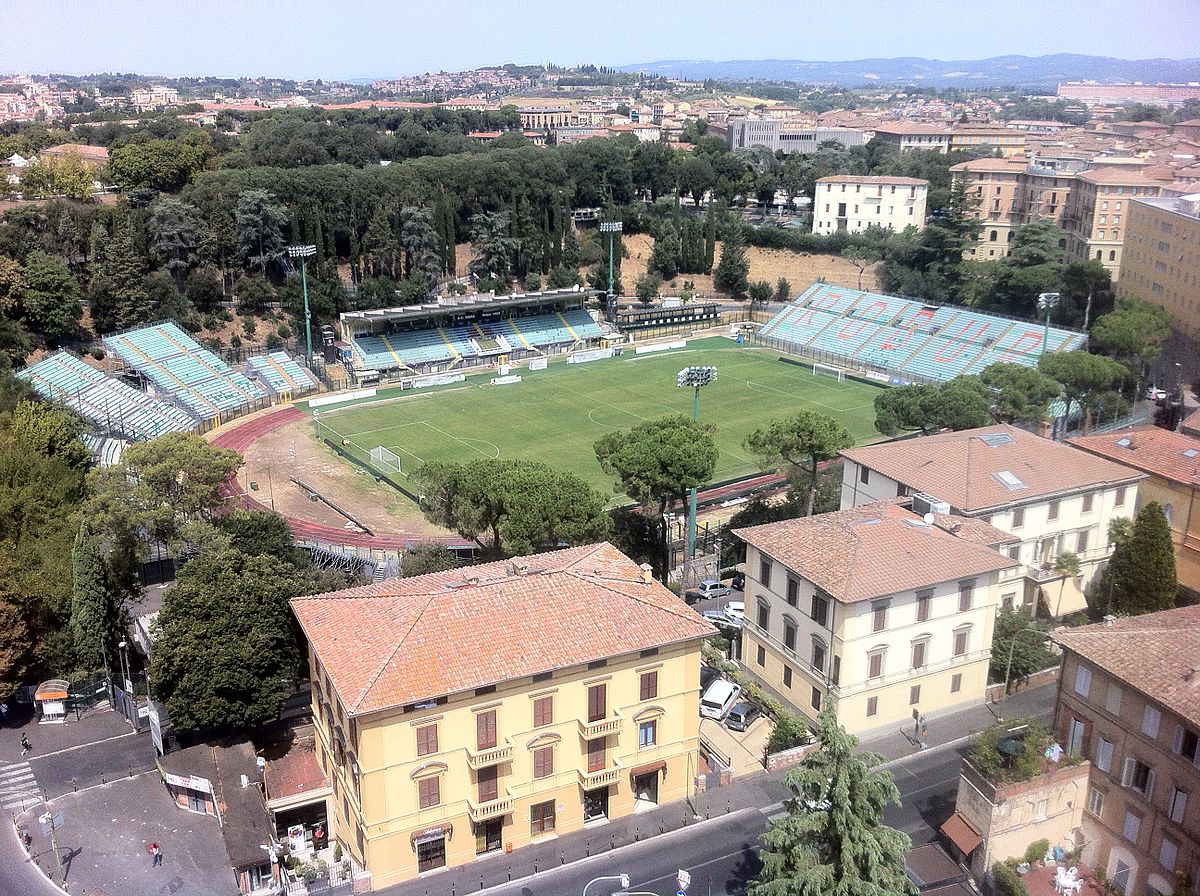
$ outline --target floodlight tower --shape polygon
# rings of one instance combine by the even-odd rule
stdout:
[[[623,230],[623,222],[619,221],[600,221],[599,228],[600,233],[609,233],[609,266],[608,301],[612,302],[614,293],[614,248],[615,234],[620,234]]]
[[[699,396],[701,388],[717,380],[717,368],[713,366],[690,366],[679,371],[677,375],[677,387],[682,388],[692,387],[694,391],[693,420],[699,420]],[[695,486],[689,490],[689,510],[685,558],[692,559],[695,552],[697,501],[697,490]]]
[[[297,245],[289,246],[287,250],[290,257],[299,259],[300,263],[306,335],[306,362],[311,366],[312,360],[311,329],[311,321],[306,278],[306,259],[315,255],[316,245]]]
[[[1040,293],[1037,300],[1037,306],[1040,311],[1044,312],[1045,316],[1044,331],[1043,341],[1041,354],[1045,354],[1048,347],[1048,334],[1051,312],[1058,304],[1061,298],[1060,293],[1054,292]]]

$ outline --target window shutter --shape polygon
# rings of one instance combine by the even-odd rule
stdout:
[[[1144,794],[1145,798],[1152,802],[1155,785],[1155,772],[1152,767],[1148,772]]]
[[[1182,725],[1177,725],[1176,728],[1174,737],[1172,750],[1177,755],[1181,754],[1184,734],[1184,729]]]
[[[1132,781],[1135,762],[1134,758],[1126,758],[1123,765],[1121,783],[1123,787],[1129,787]]]
[[[1172,802],[1169,807],[1170,816],[1171,820],[1178,823],[1182,823],[1186,809],[1187,799],[1187,793],[1177,788],[1174,788]]]

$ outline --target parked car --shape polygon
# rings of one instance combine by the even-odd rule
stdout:
[[[704,693],[712,683],[721,677],[720,671],[712,666],[702,664],[700,678],[700,687],[701,693]]]
[[[714,719],[719,721],[725,718],[736,703],[741,694],[741,686],[722,678],[713,682],[705,691],[701,700],[699,710],[701,716]]]
[[[731,589],[718,580],[702,580],[695,589],[691,589],[685,592],[685,603],[692,604],[707,599],[723,597],[732,593]]]
[[[742,702],[735,705],[730,711],[725,721],[726,727],[733,731],[745,732],[761,714],[761,710],[757,705],[747,702]]]
[[[735,591],[744,591],[745,585],[745,574],[742,572],[736,572],[732,577],[730,584],[730,587]]]
[[[1151,385],[1146,391],[1146,399],[1153,401],[1159,401],[1165,399],[1167,396],[1167,391],[1158,387]]]
[[[744,620],[744,613],[745,605],[743,601],[729,601],[724,606],[723,611],[728,618],[740,625]]]

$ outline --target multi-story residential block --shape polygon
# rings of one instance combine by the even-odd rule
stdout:
[[[1133,516],[1141,472],[1008,425],[999,425],[858,447],[841,452],[845,458],[841,502],[842,509],[907,495],[914,496],[914,506],[986,522],[1019,539],[1005,548],[1006,554],[1024,565],[1024,577],[1001,592],[1002,607],[1035,606],[1040,596],[1055,617],[1086,608],[1083,591],[1112,553],[1106,537],[1111,519]],[[1052,569],[1058,554],[1073,552],[1080,559],[1080,579],[1065,579]]]
[[[163,86],[153,86],[148,88],[138,88],[133,90],[131,96],[131,103],[138,112],[151,111],[160,108],[179,105],[179,94],[176,89]]]
[[[999,152],[1002,157],[1021,157],[1025,156],[1026,133],[1018,129],[992,125],[968,124],[959,124],[952,129],[950,137],[949,151],[969,151],[984,148]]]
[[[1088,170],[1077,175],[1067,201],[1067,207],[1062,226],[1068,232],[1067,250],[1070,257],[1081,259],[1093,258],[1102,263],[1112,274],[1115,281],[1119,278],[1124,229],[1131,200],[1136,197],[1157,197],[1162,186],[1139,171],[1115,167],[1106,167]]]
[[[1127,430],[1075,438],[1069,441],[1073,446],[1096,455],[1108,458],[1143,472],[1147,476],[1139,485],[1135,510],[1146,502],[1155,501],[1162,506],[1171,530],[1179,583],[1200,592],[1200,504],[1200,439],[1184,432],[1173,432],[1151,425]]]
[[[730,150],[761,146],[773,152],[781,151],[786,154],[795,152],[815,153],[822,143],[834,141],[845,147],[863,145],[868,137],[864,131],[849,128],[827,127],[815,127],[771,116],[736,116],[728,119],[726,134],[727,145]]]
[[[1200,86],[1193,84],[1105,84],[1086,81],[1060,83],[1057,88],[1057,96],[1064,98],[1078,100],[1085,105],[1118,105],[1136,103],[1165,106],[1181,105],[1190,100],[1200,99]]]
[[[919,229],[924,228],[929,181],[905,177],[854,175],[839,175],[817,179],[813,207],[813,233],[827,234],[839,231],[859,232],[874,224],[898,232],[910,226]]]
[[[1078,628],[1058,630],[1053,636],[1063,651],[1055,724],[1067,752],[1090,758],[1091,768],[1080,834],[1083,862],[1105,874],[1122,894],[1153,894],[1163,896],[1179,892],[1176,874],[1186,871],[1194,882],[1200,875],[1200,606],[1191,606]]]
[[[1188,337],[1200,337],[1200,193],[1177,198],[1150,198],[1134,199],[1129,202],[1118,289],[1119,295],[1141,299],[1163,306],[1169,314],[1174,328]]]
[[[523,845],[685,797],[698,771],[700,643],[715,629],[629,559],[606,543],[294,599],[291,605],[309,642],[317,759],[332,784],[330,831],[382,887],[443,867],[471,863],[477,855]]]
[[[1020,564],[995,549],[1015,539],[983,523],[917,515],[893,501],[744,529],[734,533],[747,544],[745,618],[742,633],[742,662],[749,674],[812,720],[829,708],[850,732],[859,732],[937,713],[984,698],[993,625],[1002,586],[1021,576]]]
[[[874,127],[874,137],[883,143],[894,147],[900,151],[921,150],[933,150],[943,153],[949,152],[951,139],[951,130],[948,126],[910,122],[894,122],[885,124],[879,124]]]

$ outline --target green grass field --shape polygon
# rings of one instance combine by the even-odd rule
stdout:
[[[384,446],[399,455],[404,476],[426,461],[465,462],[473,459],[498,457],[532,459],[575,472],[601,490],[610,492],[614,481],[601,471],[592,444],[607,432],[666,415],[692,413],[693,390],[676,388],[676,373],[690,365],[716,365],[719,380],[701,390],[701,419],[715,423],[720,456],[713,482],[758,472],[759,466],[743,446],[744,437],[770,419],[803,409],[819,410],[841,421],[860,442],[875,437],[873,400],[880,387],[811,373],[811,367],[784,363],[775,352],[734,346],[728,339],[712,338],[690,343],[686,349],[637,356],[629,352],[617,358],[576,365],[559,362],[542,371],[514,370],[524,378],[518,385],[490,386],[490,373],[439,389],[387,393],[354,405],[320,409],[321,431],[349,440],[351,449],[365,461],[373,447]]]

